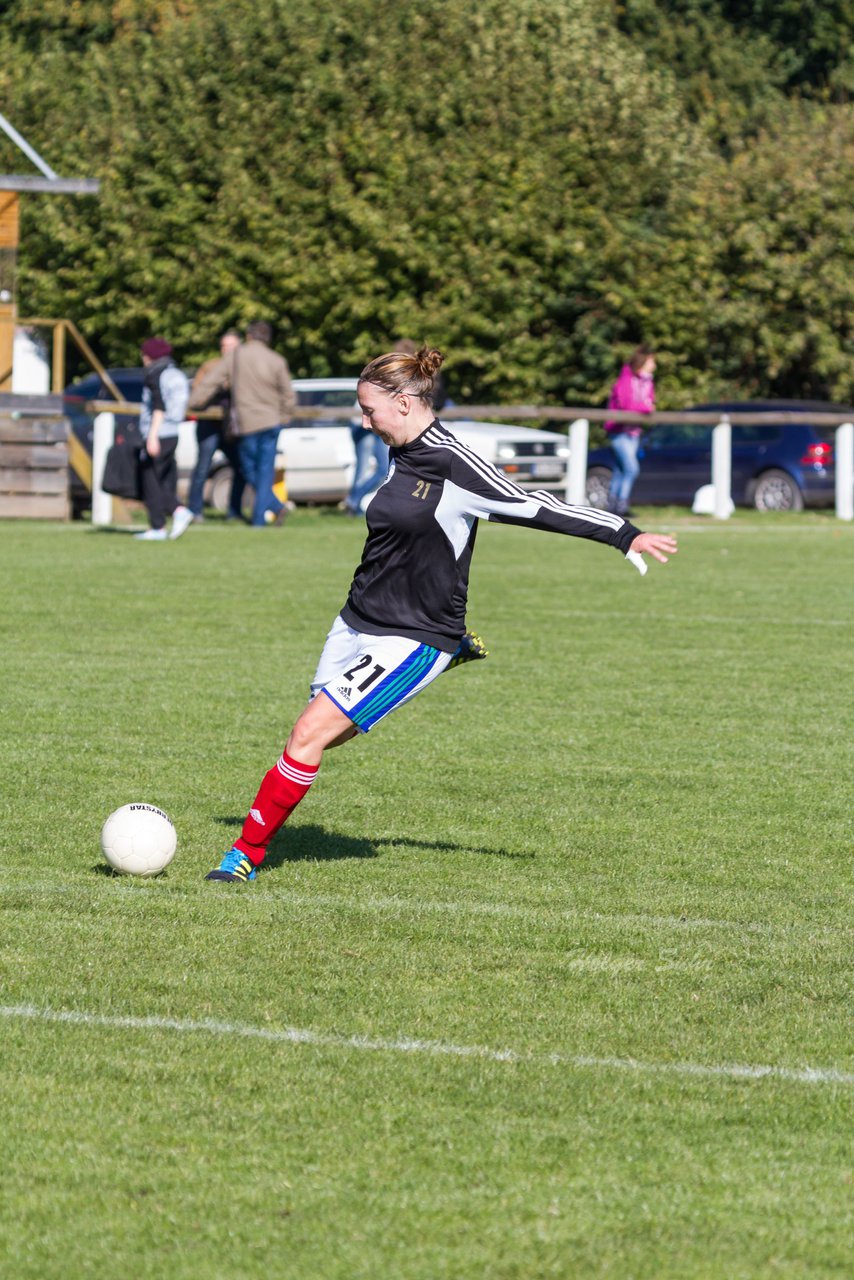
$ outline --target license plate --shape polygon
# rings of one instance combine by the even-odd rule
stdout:
[[[562,467],[553,463],[534,463],[532,469],[532,474],[538,478],[553,479],[561,479],[564,473]]]

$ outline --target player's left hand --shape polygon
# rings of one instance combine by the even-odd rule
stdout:
[[[666,564],[670,556],[676,554],[678,550],[676,539],[669,535],[662,535],[646,533],[642,533],[635,538],[631,544],[630,551],[637,554],[647,553],[660,562]]]

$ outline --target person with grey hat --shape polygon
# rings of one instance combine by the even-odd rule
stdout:
[[[186,416],[189,388],[187,376],[174,364],[172,344],[160,337],[151,337],[141,344],[141,357],[145,368],[140,419],[140,429],[143,439],[140,457],[142,495],[149,516],[150,528],[134,536],[139,540],[158,541],[180,537],[192,522],[192,512],[177,501],[177,465],[175,455],[177,449],[179,428]],[[167,535],[166,520],[171,515],[172,531]]]

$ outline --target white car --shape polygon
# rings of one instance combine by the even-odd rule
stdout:
[[[281,430],[276,461],[277,473],[284,474],[289,499],[305,505],[342,502],[351,487],[356,462],[350,424],[361,422],[356,398],[357,378],[352,378],[298,379],[293,380],[299,406],[352,409],[352,418],[333,421],[297,419]],[[566,435],[543,430],[505,424],[459,420],[446,423],[458,439],[526,489],[547,489],[564,491],[569,450]],[[231,481],[231,468],[223,454],[216,453],[206,489],[206,501],[219,511],[226,511]],[[180,472],[192,469],[195,453],[195,432],[192,423],[181,434],[177,458]]]

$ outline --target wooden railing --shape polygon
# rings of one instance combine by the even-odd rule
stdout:
[[[535,421],[568,424],[570,453],[565,492],[567,501],[575,505],[585,505],[590,422],[614,421],[642,425],[647,429],[660,423],[712,425],[711,462],[711,481],[714,491],[713,515],[719,519],[728,519],[732,510],[731,487],[732,426],[768,424],[808,424],[835,432],[835,505],[837,518],[854,522],[854,411],[832,412],[810,411],[735,411],[727,413],[717,410],[658,411],[648,414],[598,408],[485,404],[447,407],[441,410],[442,421]],[[354,415],[353,407],[329,408],[319,406],[306,406],[295,409],[293,417],[298,420],[351,422]],[[140,405],[125,402],[95,401],[86,407],[100,416],[118,413],[138,414]],[[198,412],[197,417],[215,419],[222,416],[219,409]]]

